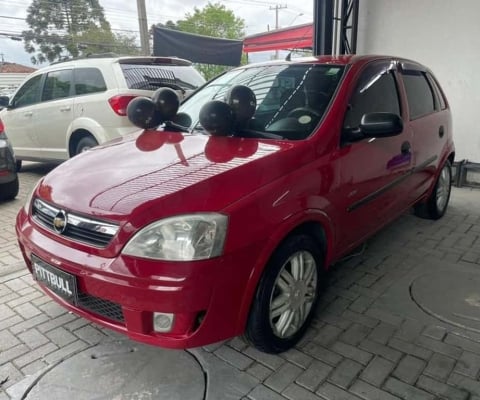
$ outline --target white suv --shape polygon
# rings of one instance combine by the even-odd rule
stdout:
[[[154,57],[91,57],[52,64],[33,73],[15,93],[7,107],[0,111],[0,118],[10,139],[20,167],[21,160],[40,161],[63,161],[89,148],[138,129],[130,123],[126,116],[126,108],[130,100],[137,96],[151,96],[158,87],[171,87],[184,96],[206,82],[189,61],[176,58]]]

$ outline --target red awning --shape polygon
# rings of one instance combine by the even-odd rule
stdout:
[[[243,51],[247,53],[250,52],[254,52],[274,50],[283,50],[307,48],[313,48],[313,24],[305,24],[288,28],[280,29],[259,34],[249,36],[244,39],[243,46]]]

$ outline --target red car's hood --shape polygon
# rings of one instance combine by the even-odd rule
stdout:
[[[90,215],[96,215],[122,221],[125,215],[141,212],[158,216],[195,211],[217,211],[279,176],[287,172],[287,166],[271,156],[295,147],[294,143],[225,137],[213,137],[152,131],[145,131],[93,149],[69,160],[56,168],[46,176],[38,191],[42,198],[66,209]]]

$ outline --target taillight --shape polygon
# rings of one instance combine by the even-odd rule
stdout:
[[[0,138],[6,138],[5,129],[5,127],[2,120],[0,118]]]
[[[111,107],[115,113],[121,116],[126,116],[126,110],[128,105],[131,100],[139,96],[133,95],[116,95],[108,100],[109,103]]]

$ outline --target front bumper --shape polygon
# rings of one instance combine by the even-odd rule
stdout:
[[[162,262],[135,258],[120,255],[116,258],[106,258],[83,251],[81,246],[68,246],[56,240],[53,235],[30,221],[23,208],[17,216],[16,229],[20,247],[28,268],[32,273],[32,256],[54,267],[75,277],[78,297],[75,301],[67,301],[39,282],[43,290],[64,307],[87,319],[127,335],[137,341],[169,348],[183,348],[196,347],[214,342],[240,334],[243,324],[238,318],[252,263],[253,251],[243,251],[239,254],[209,260],[192,262]],[[153,321],[154,313],[170,313],[174,315],[173,328],[167,333],[155,332]]]

